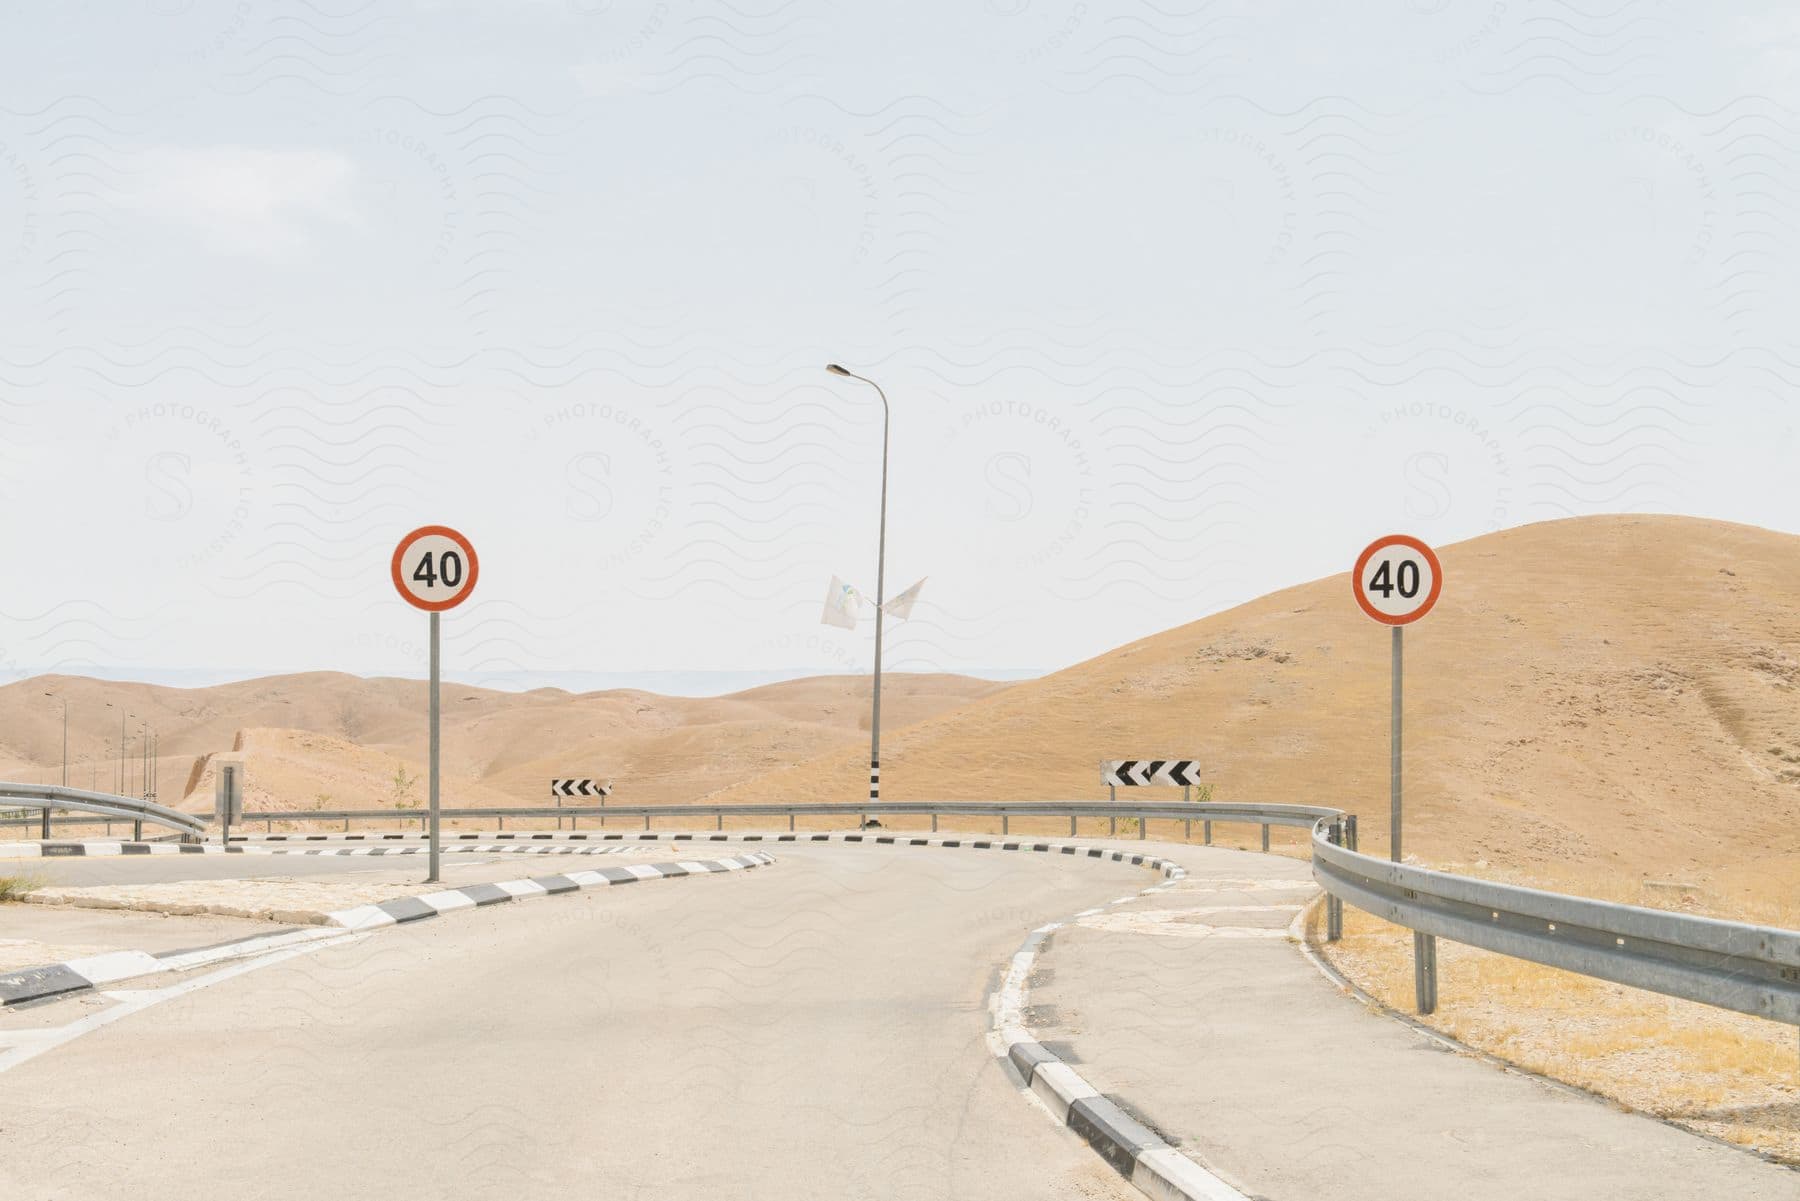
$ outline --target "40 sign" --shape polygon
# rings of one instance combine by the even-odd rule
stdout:
[[[457,531],[445,526],[430,525],[414,530],[401,539],[393,554],[391,569],[393,582],[403,598],[416,607],[429,612],[442,612],[461,604],[473,590],[479,571],[479,560],[470,541]]]
[[[1405,535],[1389,535],[1370,544],[1359,557],[1353,572],[1353,590],[1359,606],[1372,619],[1391,626],[1401,626],[1422,618],[1433,608],[1442,590],[1443,574],[1439,560],[1431,548],[1418,539]]]

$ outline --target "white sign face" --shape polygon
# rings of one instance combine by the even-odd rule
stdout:
[[[391,570],[394,583],[404,599],[415,606],[428,611],[443,611],[460,604],[472,591],[478,575],[478,559],[470,542],[457,531],[442,526],[428,526],[414,531],[401,540],[393,556]]]
[[[1405,535],[1390,535],[1373,543],[1361,553],[1353,573],[1353,588],[1359,606],[1374,620],[1390,625],[1403,625],[1422,618],[1435,604],[1442,589],[1443,570],[1435,553],[1423,542]]]

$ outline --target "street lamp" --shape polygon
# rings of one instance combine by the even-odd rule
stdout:
[[[118,746],[118,761],[116,793],[121,796],[125,795],[128,784],[126,773],[127,719],[135,719],[136,714],[129,714],[120,706],[116,706],[111,702],[106,702],[106,707],[115,707],[120,709],[120,732]]]
[[[880,386],[870,379],[852,372],[833,362],[825,367],[829,373],[867,383],[875,390],[883,405],[883,433],[879,531],[878,536],[878,565],[871,735],[870,780],[869,801],[879,802],[879,751],[881,695],[881,668],[883,635],[885,560],[885,540],[890,412],[888,400]]]

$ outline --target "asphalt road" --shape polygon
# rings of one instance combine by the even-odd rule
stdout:
[[[14,1068],[0,1080],[0,1195],[48,1199],[439,1198],[1132,1198],[1138,1195],[1082,1143],[1023,1097],[987,1048],[984,998],[1027,929],[1156,882],[1145,869],[1034,854],[932,849],[778,846],[773,869],[608,890],[459,914],[273,964],[142,1011]],[[345,870],[354,860],[208,858],[206,871]]]
[[[1517,1201],[1800,1201],[1800,1173],[1593,1098],[1453,1053],[1416,1031],[1339,994],[1284,936],[1290,922],[1315,892],[1305,861],[1153,844],[1152,850],[1185,864],[1191,875],[1171,889],[1065,927],[1040,957],[1042,971],[1028,999],[1041,1015],[1040,1036],[1071,1048],[1091,1086],[1130,1099],[1138,1113],[1248,1195],[1287,1201]],[[1447,974],[1446,989],[1467,984]]]

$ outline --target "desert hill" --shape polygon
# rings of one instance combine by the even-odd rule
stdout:
[[[1630,864],[1630,873],[1702,880],[1723,888],[1795,876],[1800,853],[1800,538],[1743,526],[1666,516],[1572,519],[1513,529],[1441,549],[1447,584],[1436,611],[1406,631],[1408,850],[1428,862],[1488,863],[1546,879]],[[1220,799],[1334,803],[1361,814],[1365,848],[1386,850],[1389,632],[1356,609],[1347,570],[1127,646],[883,736],[883,793],[892,799],[1104,797],[1097,766],[1105,758],[1200,756]],[[849,746],[801,768],[757,777],[724,791],[719,799],[750,801],[786,797],[804,779],[815,794],[858,795],[864,765]]]
[[[126,793],[142,794],[142,722],[158,731],[156,772],[158,800],[181,808],[211,808],[211,756],[233,751],[245,761],[249,808],[356,808],[421,804],[425,793],[426,687],[423,681],[362,678],[339,673],[307,673],[189,689],[61,676],[38,677],[0,688],[0,777],[57,783],[62,771],[62,697],[68,700],[71,786],[117,789],[120,716],[126,713]],[[573,694],[552,688],[513,694],[445,682],[442,692],[445,804],[548,804],[548,778],[591,774],[615,779],[619,801],[691,802],[718,788],[843,747],[867,745],[868,677],[835,676],[777,683],[717,698],[667,697],[631,689]],[[958,676],[897,674],[884,677],[884,723],[905,724],[996,692],[1005,685]]]
[[[1424,860],[1585,886],[1608,872],[1766,894],[1772,882],[1800,884],[1800,538],[1708,520],[1637,516],[1576,519],[1522,527],[1441,549],[1448,579],[1440,606],[1406,634],[1408,850]],[[1347,572],[1283,591],[1032,681],[1003,685],[952,676],[888,676],[884,698],[884,795],[890,799],[1104,797],[1097,766],[1103,758],[1198,755],[1220,799],[1333,802],[1362,814],[1365,848],[1386,848],[1388,634],[1353,605]],[[446,804],[542,803],[551,775],[603,773],[620,783],[619,801],[856,799],[866,790],[867,677],[815,677],[713,698],[671,698],[638,691],[508,693],[447,684],[444,695]],[[331,808],[421,803],[425,756],[424,683],[314,672],[190,690],[47,676],[0,688],[0,775],[51,782],[60,768],[60,696],[70,699],[71,783],[112,789],[120,712],[128,712],[129,792],[140,791],[138,719],[160,730],[159,800],[198,809],[210,806],[210,755],[235,749],[247,759],[252,806]]]

